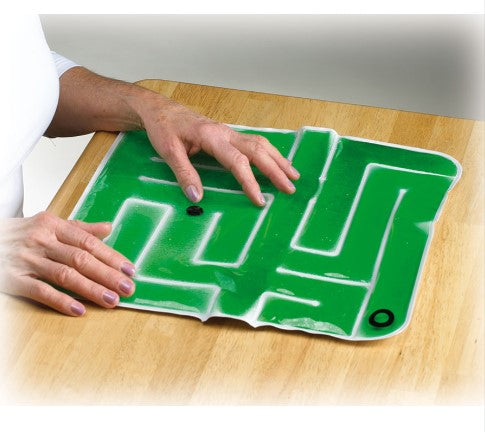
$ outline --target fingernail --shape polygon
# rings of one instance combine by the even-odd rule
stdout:
[[[70,308],[72,312],[73,313],[77,316],[80,316],[84,314],[85,313],[85,309],[83,305],[79,303],[72,303]]]
[[[119,286],[121,291],[126,294],[128,295],[132,293],[134,285],[132,281],[130,280],[123,280],[120,284]]]
[[[199,199],[199,194],[196,188],[192,185],[189,185],[185,190],[187,197],[193,202],[197,202]]]
[[[105,293],[103,295],[103,300],[107,303],[111,304],[115,304],[116,303],[118,298],[116,294],[110,291],[105,291]]]
[[[266,201],[262,193],[260,194],[259,195],[259,200],[262,206],[264,206],[266,203]]]
[[[131,263],[125,262],[121,267],[121,271],[127,275],[131,277],[132,276],[134,276],[135,272],[135,268]]]
[[[300,174],[292,165],[289,169],[290,172],[292,176],[297,177],[297,179],[300,175]]]
[[[295,192],[296,189],[292,182],[289,179],[288,182],[288,186],[290,189],[290,191],[291,193]]]

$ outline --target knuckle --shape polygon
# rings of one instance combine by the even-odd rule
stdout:
[[[77,220],[68,220],[67,223],[81,229],[83,229],[83,223],[82,225],[81,221]]]
[[[249,164],[249,160],[247,156],[241,153],[237,153],[234,155],[233,162],[233,167],[242,166],[248,166]]]
[[[33,224],[30,225],[25,235],[25,243],[29,248],[41,246],[47,246],[52,239],[52,236],[55,235],[55,229],[57,222],[56,216],[52,215],[47,212],[41,212],[36,215],[32,217]]]
[[[87,251],[83,250],[77,250],[73,255],[73,263],[76,268],[81,269],[85,269],[88,265],[90,261],[91,256]]]
[[[32,254],[29,248],[23,247],[16,252],[16,256],[19,262],[26,263],[30,263],[32,259]]]
[[[46,287],[44,291],[42,299],[44,303],[49,305],[51,306],[55,306],[56,300],[56,294],[55,296],[56,291],[52,288],[53,289],[47,289],[50,287]]]
[[[259,154],[265,152],[266,150],[265,145],[260,142],[256,142],[253,147],[254,153]]]
[[[254,138],[255,141],[258,146],[262,149],[266,149],[267,146],[271,144],[270,143],[268,139],[260,135],[255,135]]]
[[[47,241],[46,234],[42,229],[34,228],[29,231],[26,235],[25,240],[25,245],[29,248],[34,248],[43,245],[45,245]]]
[[[254,162],[261,159],[262,155],[266,153],[266,150],[263,144],[257,142],[253,142],[251,146],[250,158],[249,158],[251,162]]]
[[[169,160],[172,159],[176,156],[177,152],[177,142],[174,140],[170,140],[170,139],[165,142],[165,147],[164,145],[162,155],[165,159]]]
[[[90,284],[87,295],[88,298],[94,301],[102,301],[102,291],[98,286],[94,284]]]
[[[46,211],[42,211],[34,216],[34,218],[38,224],[45,226],[48,226],[56,222],[56,217],[48,212]]]
[[[24,264],[22,265],[27,265],[30,270],[33,270],[36,259],[35,253],[33,253],[31,249],[27,247],[23,247],[18,250],[16,254],[16,258],[19,262]]]
[[[216,135],[222,132],[222,130],[219,124],[215,123],[203,122],[205,123],[200,124],[199,128],[199,132],[201,135],[208,136]]]
[[[96,249],[97,243],[97,239],[93,236],[89,234],[83,236],[80,242],[80,244],[81,248],[88,252],[92,252]]]
[[[54,276],[54,282],[55,282],[60,285],[66,287],[66,286],[72,278],[73,276],[73,269],[66,265],[61,264],[55,271]]]

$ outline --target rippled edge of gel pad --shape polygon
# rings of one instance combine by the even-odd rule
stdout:
[[[305,133],[326,134],[329,143],[328,148],[328,153],[326,154],[322,173],[319,179],[320,190],[327,180],[326,175],[334,159],[342,149],[344,144],[357,144],[356,148],[358,148],[358,144],[366,144],[377,145],[392,148],[402,149],[408,152],[419,153],[426,155],[434,155],[448,160],[455,166],[456,171],[453,175],[447,174],[435,174],[431,172],[419,171],[414,171],[415,173],[428,174],[433,176],[444,177],[450,179],[449,184],[444,191],[439,201],[439,205],[434,213],[434,218],[429,221],[423,222],[423,231],[427,234],[423,249],[419,251],[419,264],[413,278],[414,282],[410,288],[410,296],[406,304],[406,311],[405,318],[402,324],[385,334],[384,328],[379,326],[379,321],[375,326],[366,326],[370,328],[367,334],[364,332],[359,333],[359,329],[364,325],[364,315],[368,307],[374,292],[369,289],[372,281],[348,281],[350,285],[360,286],[368,288],[363,297],[362,303],[358,306],[359,312],[354,318],[354,323],[351,331],[344,332],[340,327],[329,321],[318,321],[309,317],[301,316],[295,318],[291,318],[278,322],[262,321],[263,305],[260,304],[264,296],[265,303],[273,294],[273,302],[275,298],[280,300],[285,299],[295,302],[299,302],[312,306],[316,306],[321,303],[316,300],[300,299],[290,291],[283,289],[277,289],[280,293],[265,291],[257,297],[251,307],[241,314],[237,315],[224,313],[219,310],[214,310],[216,302],[218,301],[221,294],[221,288],[211,283],[190,282],[193,285],[217,288],[208,312],[203,314],[194,307],[192,311],[190,306],[186,306],[185,310],[175,310],[166,307],[169,303],[170,302],[161,302],[165,307],[154,305],[156,302],[139,299],[137,303],[132,303],[121,297],[119,306],[137,309],[164,312],[181,315],[194,316],[204,321],[211,317],[226,317],[243,320],[254,327],[265,326],[271,326],[286,330],[298,330],[315,334],[324,334],[342,339],[358,341],[359,340],[372,340],[385,338],[400,333],[406,328],[409,323],[414,305],[417,289],[422,271],[433,233],[433,225],[438,219],[446,199],[448,193],[460,178],[461,174],[461,166],[455,159],[443,153],[416,148],[353,137],[341,137],[333,130],[324,128],[312,127],[303,127],[298,130],[294,130],[267,128],[255,128],[246,126],[234,125],[227,125],[239,132],[269,134],[273,133],[282,134],[294,134],[294,139],[291,145],[290,153],[287,156],[290,160],[294,158],[298,148],[299,142]],[[79,218],[83,221],[83,214],[79,211],[84,207],[89,207],[88,199],[89,195],[99,178],[108,162],[124,137],[126,133],[120,133],[103,159],[90,181],[72,212],[69,219]],[[398,209],[405,192],[400,192],[397,200],[391,212],[384,234],[384,236],[388,236],[394,225],[394,218]],[[311,254],[329,255],[329,253],[318,251],[315,249],[295,245],[307,231],[301,230],[298,236],[293,235],[291,246],[296,249],[300,247],[301,250]],[[316,191],[313,202],[311,198],[306,204],[305,211],[300,222],[306,217],[308,222],[311,218],[316,202],[318,193]],[[307,277],[308,273],[303,273],[280,266],[275,271],[279,273]],[[345,284],[345,280],[338,280],[331,276],[316,276],[314,279],[324,282],[332,280],[335,284]],[[261,188],[268,202],[266,211],[268,211],[274,200],[274,194],[267,193],[266,189]],[[135,282],[146,282],[150,283],[151,278],[137,274],[135,277]],[[383,251],[378,253],[382,256],[387,245],[388,237],[381,237],[382,240],[379,247],[379,252],[384,243]],[[398,165],[388,165],[391,171],[394,166],[396,171],[408,171],[413,172],[413,169],[399,169]],[[366,163],[366,169],[364,176],[372,174],[371,170],[367,171],[370,165],[380,165],[372,162]],[[133,202],[136,204],[137,199],[129,196],[122,203]],[[364,186],[356,192],[362,192],[367,181],[362,179],[360,186]],[[148,181],[157,182],[157,179],[152,179],[139,175],[139,179],[143,178]],[[348,212],[348,220],[354,220],[355,213]],[[361,205],[360,196],[354,200],[359,204],[354,207],[357,209]],[[152,203],[154,206],[165,207],[172,207],[169,205]],[[377,273],[373,277],[380,276],[380,261],[377,267]],[[159,180],[160,183],[175,184],[172,182],[163,180]],[[303,168],[298,168],[302,174],[302,178],[306,175]],[[347,231],[344,236],[344,246],[347,241]],[[259,315],[254,313],[254,309],[258,309]],[[236,192],[231,188],[232,193],[238,193],[242,194],[242,192]],[[200,206],[204,206],[204,200],[201,201]],[[211,263],[202,259],[202,263]],[[216,188],[206,188],[204,185],[204,189],[218,189]],[[373,261],[377,263],[379,256]],[[279,193],[274,187],[275,194]],[[346,293],[340,295],[345,298]],[[151,160],[160,159],[152,157]],[[295,185],[299,188],[298,181]],[[144,201],[146,204],[152,201]],[[205,252],[205,248],[202,248],[202,252]],[[284,294],[286,290],[290,294]],[[306,228],[307,222],[305,222],[304,227]],[[376,313],[378,310],[378,306],[376,306]],[[161,159],[157,162],[164,162]],[[169,282],[176,282],[174,279]],[[248,200],[249,205],[253,205]],[[120,213],[119,209],[116,216]],[[330,152],[332,148],[334,153]],[[190,205],[187,199],[187,205]],[[295,236],[298,238],[295,242]],[[346,276],[341,274],[337,276]],[[374,267],[373,272],[375,271],[376,267]],[[259,177],[257,181],[261,181]],[[269,305],[264,303],[266,307]],[[344,228],[341,232],[344,233]],[[143,250],[147,249],[144,246]],[[374,319],[375,324],[377,319]],[[349,223],[349,226],[353,225]],[[342,234],[338,238],[342,237]]]

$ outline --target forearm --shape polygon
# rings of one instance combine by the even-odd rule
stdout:
[[[99,130],[110,131],[118,131],[142,129],[143,125],[140,114],[146,104],[150,104],[156,98],[159,104],[162,96],[141,87],[128,83],[100,76],[82,67],[75,67],[64,73],[60,79],[60,92],[58,105],[53,119],[45,135],[51,137],[79,135]]]

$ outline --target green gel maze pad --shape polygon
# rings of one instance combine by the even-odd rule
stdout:
[[[144,130],[119,135],[73,211],[71,218],[89,222],[112,221],[114,229],[105,242],[134,262],[136,267],[136,292],[129,298],[121,298],[120,306],[194,316],[204,321],[210,317],[229,317],[243,320],[255,327],[267,325],[289,330],[299,330],[353,340],[379,339],[401,332],[409,322],[418,280],[436,221],[448,192],[460,176],[461,166],[449,156],[435,152],[337,135],[333,130],[305,126],[297,131],[230,126],[243,133],[259,134],[267,138],[301,173],[294,196],[281,193],[255,168],[255,174],[267,202],[264,208],[255,207],[242,192],[232,174],[205,153],[191,158],[204,184],[204,197],[195,211],[180,189],[170,168],[154,151]]]

